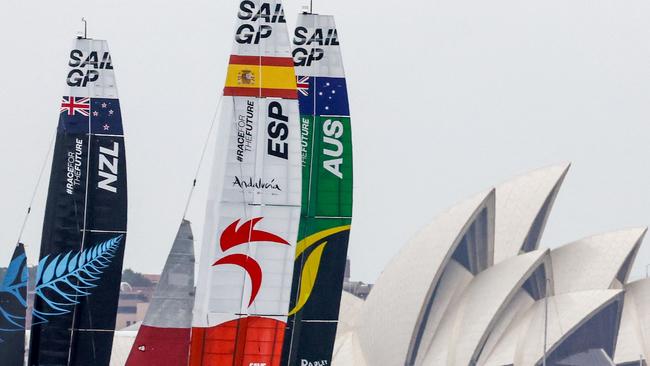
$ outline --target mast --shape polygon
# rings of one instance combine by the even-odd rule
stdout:
[[[61,102],[44,220],[38,273],[37,273],[30,343],[29,365],[88,365],[103,366],[109,364],[117,307],[126,234],[127,202],[126,165],[122,122],[111,55],[106,41],[83,38],[76,38],[67,62],[66,90]]]
[[[288,312],[296,241],[300,214],[301,194],[300,139],[295,73],[283,8],[279,0],[241,0],[238,8],[237,23],[222,102],[221,115],[218,127],[213,170],[207,204],[193,321],[190,366],[217,365],[240,366],[260,365],[273,366],[279,365]]]
[[[16,247],[4,278],[0,288],[0,357],[3,366],[23,366],[24,362],[25,336],[25,323],[27,303],[26,300],[27,292],[28,272],[24,247],[23,243],[19,243]]]
[[[302,141],[303,194],[300,226],[297,250],[295,256],[290,315],[283,350],[282,365],[298,365],[302,364],[329,365],[331,361],[337,326],[352,216],[352,184],[353,180],[351,123],[346,82],[336,26],[333,16],[307,14],[300,14],[298,19],[293,42],[293,56],[295,61],[299,94]]]
[[[179,229],[143,322],[139,329],[125,366],[144,366],[155,365],[178,366],[187,366],[188,361],[192,312],[194,304],[194,273],[195,269],[194,244],[190,221],[183,220]]]

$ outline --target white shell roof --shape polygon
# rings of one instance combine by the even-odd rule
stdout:
[[[612,302],[617,300],[622,290],[590,290],[563,294],[550,297],[548,301],[548,342],[547,354],[549,354],[580,326]],[[511,325],[483,365],[488,366],[498,366],[510,364],[521,365],[534,365],[542,359],[543,355],[544,313],[545,308],[543,299],[538,301],[529,309],[525,315]]]
[[[332,360],[332,365],[353,366],[364,366],[368,365],[361,350],[357,334],[353,332],[349,332],[342,336],[337,335],[337,337]]]
[[[335,365],[404,365],[414,361],[417,366],[466,366],[479,356],[478,365],[494,366],[511,365],[536,365],[543,358],[544,299],[535,301],[543,290],[538,284],[524,290],[521,285],[530,277],[540,281],[539,264],[545,264],[547,278],[552,278],[549,298],[547,355],[551,353],[586,323],[613,303],[621,306],[624,285],[646,229],[628,229],[585,238],[548,252],[536,250],[552,205],[570,164],[562,164],[538,170],[505,183],[493,191],[480,194],[452,208],[438,217],[403,248],[382,273],[366,302],[344,305],[353,315],[348,318],[341,313],[342,325],[333,360]],[[615,356],[616,363],[637,361],[640,353],[650,355],[650,288],[650,279],[628,284]],[[459,256],[459,242],[475,230],[468,231],[486,208],[489,213],[487,236],[494,235],[490,242],[474,245],[493,254],[487,269],[483,266],[478,271],[467,266],[467,258]],[[487,234],[479,233],[477,237],[481,238]]]
[[[494,254],[494,264],[511,257],[518,255],[522,246],[529,234],[536,218],[540,215],[541,225],[538,235],[534,240],[536,250],[539,244],[539,240],[554,200],[566,174],[570,166],[569,162],[536,170],[515,178],[496,187],[495,249]],[[545,212],[541,212],[545,208]]]
[[[618,336],[614,360],[616,364],[638,361],[641,354],[647,361],[650,354],[650,279],[644,279],[630,283],[626,287],[626,292],[620,328]]]
[[[534,271],[547,260],[548,251],[539,250],[511,258],[478,274],[469,285],[455,308],[453,315],[449,313],[444,322],[455,323],[452,327],[441,326],[441,330],[436,336],[423,365],[431,366],[444,364],[449,365],[469,365],[477,357],[494,325],[518,290]],[[550,263],[546,262],[547,269],[550,273]]]
[[[337,329],[337,337],[341,336],[353,330],[355,327],[359,313],[365,301],[343,290],[341,301],[339,313],[339,319]]]
[[[556,294],[585,290],[610,288],[624,264],[630,267],[634,260],[626,261],[630,256],[635,256],[646,230],[645,228],[638,228],[612,232],[593,236],[579,240],[555,249],[551,252]],[[630,268],[624,268],[626,278]]]
[[[492,225],[494,209],[494,190],[489,191],[475,196],[453,207],[439,216],[402,249],[398,255],[391,261],[381,275],[366,301],[358,323],[360,344],[369,365],[403,365],[406,361],[407,355],[414,339],[413,335],[421,321],[427,302],[447,263],[450,259],[463,236],[464,232],[468,229],[482,210],[487,207],[489,214],[488,225]],[[492,242],[490,232],[489,237],[490,247]]]

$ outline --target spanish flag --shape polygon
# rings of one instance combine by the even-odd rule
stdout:
[[[297,90],[295,73],[293,59],[289,57],[273,57],[245,56],[231,55],[228,70],[224,91],[225,96],[271,97],[289,99],[297,99]]]

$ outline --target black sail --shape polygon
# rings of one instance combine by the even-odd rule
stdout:
[[[66,93],[62,98],[45,214],[38,272],[36,278],[35,298],[28,365],[51,365],[108,366],[110,360],[126,236],[127,212],[127,183],[123,128],[112,62],[106,41],[81,38],[76,40],[69,54]]]
[[[24,362],[25,336],[26,298],[28,275],[25,252],[23,244],[18,244],[15,249],[10,263],[4,278],[0,287],[0,356],[1,364],[5,366],[22,366]]]

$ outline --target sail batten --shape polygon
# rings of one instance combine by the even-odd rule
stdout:
[[[66,92],[61,101],[44,221],[30,340],[29,365],[109,365],[126,237],[127,205],[126,166],[123,128],[111,54],[106,41],[78,38],[74,43],[67,62]]]

